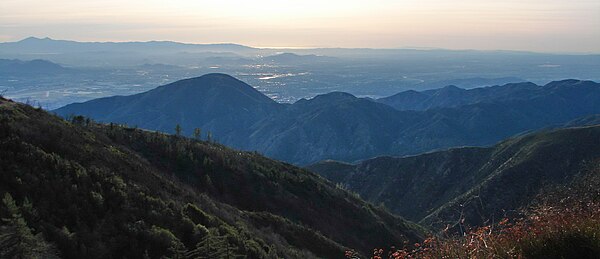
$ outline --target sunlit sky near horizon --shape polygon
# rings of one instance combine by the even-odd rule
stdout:
[[[594,0],[344,0],[308,0],[296,1],[274,0],[167,0],[0,0],[0,41],[15,41],[31,36],[87,41],[129,41],[168,40],[195,43],[208,43],[229,42],[258,47],[360,47],[381,48],[426,47],[457,49],[487,49],[526,50],[548,52],[573,52],[600,53],[600,0]]]

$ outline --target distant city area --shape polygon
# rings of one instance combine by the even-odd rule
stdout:
[[[7,97],[37,105],[47,109],[53,109],[75,102],[80,102],[102,97],[140,93],[170,82],[214,72],[227,73],[248,83],[274,100],[284,103],[292,103],[302,98],[308,98],[334,91],[344,91],[360,97],[379,98],[407,90],[424,90],[453,85],[463,88],[469,88],[527,81],[542,84],[565,78],[600,80],[600,55],[565,55],[507,51],[486,51],[422,49],[261,49],[232,44],[184,44],[172,42],[104,43],[91,43],[35,38],[31,37],[18,42],[0,43],[0,93]]]

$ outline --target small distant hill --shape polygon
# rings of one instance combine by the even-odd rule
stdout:
[[[45,60],[38,59],[34,60],[26,61],[15,59],[0,59],[0,74],[7,75],[22,75],[45,74],[55,74],[71,72],[73,71],[58,64]]]
[[[308,169],[344,186],[369,201],[376,203],[382,203],[392,211],[425,225],[431,225],[441,229],[448,225],[454,226],[463,219],[466,225],[483,225],[507,217],[514,217],[519,208],[527,206],[545,188],[553,186],[568,186],[571,181],[600,161],[600,125],[539,132],[509,139],[487,148],[465,147],[407,157],[380,157],[366,160],[356,164],[349,164],[332,161],[325,161],[311,165]]]
[[[450,85],[455,85],[465,89],[484,87],[498,85],[503,85],[511,83],[516,83],[525,82],[526,80],[516,77],[495,77],[491,78],[483,77],[471,77],[467,78],[462,78],[443,80],[437,81],[425,82],[420,85],[425,89],[434,89],[439,88]]]
[[[184,67],[179,66],[175,65],[163,64],[159,63],[155,63],[151,64],[147,63],[136,67],[140,69],[153,70],[160,71],[179,70],[184,69]]]
[[[300,55],[293,53],[282,53],[279,54],[263,57],[262,60],[267,62],[271,62],[285,64],[295,64],[314,63],[330,62],[338,60],[337,58],[325,56],[317,55]]]

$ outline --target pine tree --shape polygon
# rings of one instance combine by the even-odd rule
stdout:
[[[195,139],[198,140],[200,140],[201,134],[201,129],[199,128],[195,128],[194,130],[194,134],[193,134]]]
[[[177,124],[175,128],[176,135],[179,136],[181,135],[182,129],[180,125],[181,124]]]
[[[3,225],[0,229],[0,258],[57,258],[54,248],[46,242],[40,234],[34,235],[22,215],[19,208],[10,194],[6,193],[2,200],[6,210],[7,218],[2,218]]]

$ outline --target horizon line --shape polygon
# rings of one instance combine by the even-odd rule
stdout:
[[[29,39],[57,41],[64,41],[80,43],[157,43],[155,42],[172,43],[190,45],[233,45],[262,50],[306,50],[329,49],[356,50],[408,50],[431,51],[469,51],[492,52],[512,52],[523,53],[542,54],[565,55],[600,55],[600,52],[580,51],[542,51],[526,50],[504,49],[478,49],[468,48],[460,49],[437,47],[409,46],[403,46],[383,48],[365,47],[343,47],[321,46],[252,46],[241,43],[227,42],[215,42],[209,43],[191,42],[187,42],[171,40],[118,40],[96,41],[84,41],[68,39],[58,39],[47,36],[44,37],[30,36],[14,41],[2,41],[0,44],[9,43],[18,43]]]

